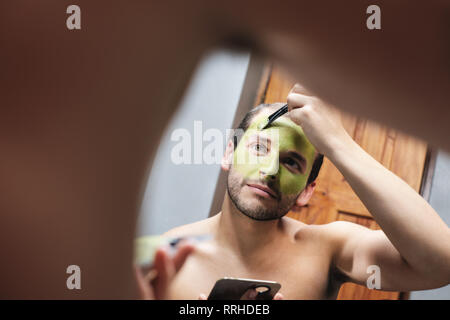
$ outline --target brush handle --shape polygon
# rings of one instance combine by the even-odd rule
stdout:
[[[275,120],[288,112],[288,104],[286,104],[283,106],[268,117],[268,121],[266,125],[261,129],[263,129],[267,128],[271,123],[275,121]]]

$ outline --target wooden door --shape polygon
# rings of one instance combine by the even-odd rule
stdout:
[[[359,117],[346,114],[342,114],[343,125],[355,141],[378,161],[405,181],[419,193],[425,166],[427,151],[427,145],[423,142],[394,130]],[[329,160],[325,159],[317,180],[317,186],[315,192],[308,205],[299,212],[289,212],[288,216],[302,221],[308,224],[324,224],[339,220],[354,222],[372,229],[379,229],[378,225],[341,174]],[[269,66],[263,77],[257,99],[254,104],[264,103],[285,102],[288,93],[293,86],[294,82],[282,73],[278,68]],[[365,287],[351,283],[346,283],[341,288],[337,299],[398,299],[406,297],[405,293],[370,290]]]

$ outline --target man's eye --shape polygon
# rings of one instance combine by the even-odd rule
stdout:
[[[256,143],[257,144],[253,144],[252,147],[253,150],[259,153],[267,153],[267,149],[264,145]]]
[[[294,160],[290,158],[286,158],[288,159],[285,159],[284,163],[293,169],[297,171],[301,171],[301,168],[297,161]]]

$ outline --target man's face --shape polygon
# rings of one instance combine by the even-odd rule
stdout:
[[[285,116],[279,118],[266,129],[258,131],[258,124],[266,120],[272,110],[264,110],[255,116],[251,124],[242,137],[234,152],[233,163],[228,176],[228,191],[231,199],[238,209],[250,218],[258,220],[266,220],[277,219],[285,215],[295,203],[296,199],[306,186],[315,156],[315,148],[307,139],[301,128]]]

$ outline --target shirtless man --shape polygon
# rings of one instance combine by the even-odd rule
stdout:
[[[181,236],[210,233],[214,236],[212,241],[198,245],[174,279],[164,298],[175,299],[196,299],[210,292],[216,280],[226,276],[270,280],[280,282],[284,299],[335,299],[342,283],[348,281],[365,285],[368,277],[367,268],[371,265],[378,265],[381,271],[381,289],[399,291],[431,289],[448,284],[450,280],[450,230],[425,200],[404,182],[381,165],[356,144],[346,132],[332,109],[317,98],[308,95],[301,86],[295,85],[288,97],[290,112],[262,131],[254,130],[267,116],[278,108],[280,104],[259,107],[250,113],[241,126],[246,130],[236,147],[229,141],[221,167],[228,172],[227,188],[221,212],[210,218],[170,230],[167,236]],[[342,173],[383,230],[374,231],[353,223],[339,221],[324,225],[309,225],[284,216],[291,209],[305,205],[313,194],[317,167],[312,171],[313,163],[317,163],[318,152],[328,157]]]

